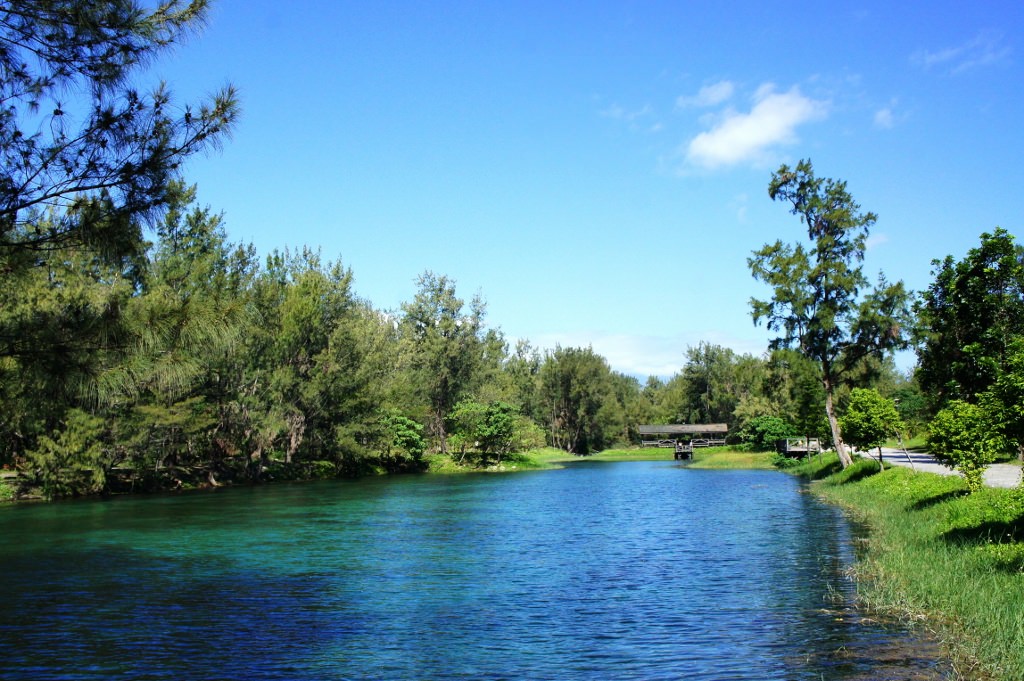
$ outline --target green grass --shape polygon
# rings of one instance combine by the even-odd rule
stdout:
[[[770,453],[740,451],[727,447],[713,447],[704,449],[700,448],[696,449],[693,460],[687,464],[692,468],[711,469],[772,469]],[[610,449],[583,458],[562,452],[549,460],[553,463],[561,463],[584,460],[591,461],[675,461],[675,449],[650,447],[646,448],[633,447],[626,449]]]
[[[924,451],[927,447],[927,435],[922,433],[903,441],[903,445],[910,451]],[[898,449],[900,448],[900,444],[899,440],[892,438],[884,444],[885,447]]]
[[[17,494],[17,490],[13,480],[6,478],[0,478],[0,502],[6,502],[15,500]]]
[[[550,448],[544,448],[506,455],[499,461],[491,459],[481,463],[475,457],[467,457],[461,460],[453,455],[431,454],[427,455],[423,458],[427,464],[427,472],[447,474],[482,472],[508,472],[526,470],[535,470],[559,468],[562,462],[573,460],[574,457],[561,450]]]
[[[579,459],[605,461],[669,461],[674,460],[674,448],[644,447],[632,447],[630,448],[610,449],[585,457],[575,457]]]
[[[856,568],[860,594],[867,606],[880,612],[923,623],[940,636],[965,679],[1024,679],[1024,496],[1021,490],[987,489],[969,496],[961,478],[934,475],[897,467],[878,473],[878,463],[863,460],[841,472],[833,454],[803,465],[795,471],[818,481],[812,487],[825,499],[849,509],[854,516],[867,524],[869,533]]]
[[[771,453],[765,452],[755,452],[741,451],[723,447],[715,447],[696,450],[693,461],[690,465],[691,468],[708,469],[770,469],[774,468],[771,461]]]
[[[500,465],[491,464],[480,466],[468,460],[461,465],[450,456],[432,455],[425,457],[428,463],[428,472],[437,473],[531,470],[558,468],[570,463],[584,461],[622,462],[627,461],[674,461],[674,448],[616,448],[585,456],[578,456],[558,449],[547,447],[504,457]],[[694,468],[713,469],[772,469],[771,454],[739,451],[726,447],[714,447],[696,450],[694,460],[687,465]]]

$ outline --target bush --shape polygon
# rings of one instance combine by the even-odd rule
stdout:
[[[426,449],[426,442],[422,435],[423,429],[422,425],[397,411],[392,410],[381,416],[379,423],[383,431],[382,443],[383,447],[382,455],[386,459],[390,458],[399,459],[407,457],[418,465]]]
[[[0,479],[0,502],[12,501],[17,498],[17,487],[5,479]]]
[[[797,435],[793,426],[782,419],[774,416],[763,415],[750,419],[742,428],[739,434],[740,441],[760,451],[765,451],[774,449],[777,440]]]
[[[800,459],[789,457],[779,453],[772,454],[771,461],[772,465],[783,470],[791,469],[801,465],[803,463]]]
[[[969,490],[978,492],[983,486],[983,470],[996,459],[997,455],[1006,449],[1005,441],[991,424],[984,410],[977,405],[956,400],[938,412],[929,425],[928,445],[931,452],[941,463],[957,470],[963,475]]]
[[[861,450],[869,450],[881,446],[891,437],[903,430],[904,426],[892,400],[882,397],[875,389],[853,388],[845,414],[839,420],[844,439],[849,444]]]
[[[46,496],[51,498],[94,494],[104,490],[106,482],[106,473],[111,464],[111,456],[101,439],[104,432],[104,423],[101,419],[79,409],[70,409],[61,428],[50,435],[40,436],[37,448],[27,452],[27,458]]]
[[[526,416],[519,416],[517,419],[514,438],[513,450],[519,452],[525,452],[531,450],[544,448],[546,442],[545,430],[539,426]]]

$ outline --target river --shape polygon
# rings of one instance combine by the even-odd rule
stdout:
[[[227,489],[152,497],[13,506],[0,509],[2,596],[0,600],[0,679],[175,679],[301,680],[368,679],[677,679],[718,681],[940,679],[946,671],[933,645],[896,626],[884,626],[852,608],[852,585],[844,574],[853,557],[851,527],[839,511],[818,501],[790,476],[772,471],[698,471],[668,462],[586,463],[560,470],[497,475],[407,476]]]

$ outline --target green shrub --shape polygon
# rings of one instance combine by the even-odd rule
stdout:
[[[0,502],[5,502],[14,500],[17,495],[17,489],[12,483],[5,479],[0,479]]]
[[[337,467],[333,461],[318,460],[309,462],[307,468],[310,479],[330,479],[337,476]]]
[[[882,397],[875,389],[853,388],[845,413],[839,420],[844,439],[847,443],[861,450],[869,450],[883,445],[887,440],[903,430],[904,426],[895,405],[892,400]]]
[[[777,440],[797,435],[793,426],[782,419],[774,416],[763,415],[751,419],[744,425],[739,434],[739,440],[761,451],[773,450]]]
[[[46,496],[50,498],[94,494],[104,489],[106,481],[106,472],[110,466],[111,456],[109,449],[103,444],[104,423],[101,419],[79,409],[72,409],[67,412],[66,417],[60,428],[50,435],[39,436],[37,448],[27,452],[27,458]]]
[[[774,453],[771,457],[771,462],[774,467],[784,470],[790,470],[802,465],[802,460],[797,458],[788,457],[779,453]]]
[[[955,400],[938,412],[929,425],[928,445],[931,452],[940,462],[959,471],[963,476],[970,491],[974,492],[983,488],[983,473],[985,468],[994,461],[999,454],[1007,449],[1005,441],[991,423],[985,411],[977,405]]]

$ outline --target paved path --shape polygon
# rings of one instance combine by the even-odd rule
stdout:
[[[921,452],[911,452],[907,454],[898,449],[882,448],[882,459],[889,464],[913,468],[914,470],[934,473],[942,475],[957,475],[957,472],[938,463],[931,455]],[[1002,487],[1009,488],[1017,486],[1021,482],[1022,468],[1018,465],[1001,463],[989,465],[984,474],[985,484],[992,487]],[[873,457],[877,459],[877,450],[872,450]]]

